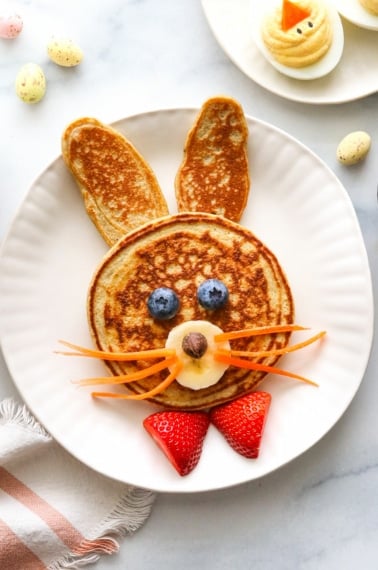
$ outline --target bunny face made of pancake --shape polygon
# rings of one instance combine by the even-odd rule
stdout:
[[[287,279],[275,255],[249,230],[239,223],[250,189],[250,169],[247,157],[248,128],[240,105],[231,98],[217,97],[205,102],[186,140],[183,160],[176,177],[175,184],[179,213],[170,215],[155,175],[139,153],[120,133],[94,119],[78,119],[67,128],[62,139],[63,157],[80,187],[88,214],[110,247],[95,272],[88,290],[88,320],[90,331],[97,348],[91,349],[64,342],[74,353],[103,359],[112,376],[79,380],[80,385],[121,386],[121,391],[93,391],[92,396],[130,400],[145,400],[169,410],[189,412],[210,410],[254,392],[266,375],[271,372],[314,384],[310,380],[274,366],[280,356],[317,340],[325,333],[320,333],[301,343],[289,346],[291,333],[304,328],[294,324],[294,303]]]

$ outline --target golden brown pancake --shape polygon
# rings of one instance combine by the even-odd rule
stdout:
[[[112,245],[120,238],[133,229],[152,219],[168,214],[166,202],[154,173],[145,160],[128,140],[117,131],[93,118],[81,118],[71,123],[65,130],[62,137],[62,156],[67,166],[72,173],[82,193],[87,212],[108,245]]]
[[[225,97],[213,97],[204,103],[186,139],[183,160],[176,176],[175,183],[176,195],[179,211],[198,211],[211,213],[223,216],[234,221],[239,221],[246,205],[250,187],[247,151],[248,128],[242,108],[234,99]]]
[[[226,331],[277,324],[289,324],[293,322],[294,305],[289,285],[282,269],[274,254],[249,230],[220,216],[203,213],[181,213],[151,222],[125,236],[112,248],[101,262],[93,278],[88,295],[88,320],[94,341],[99,349],[114,352],[122,351],[127,352],[164,347],[168,332],[178,324],[190,320],[208,320]],[[242,395],[256,388],[266,373],[229,367],[217,384],[196,391],[183,387],[175,381],[163,392],[155,396],[152,401],[165,407],[191,410],[211,407]],[[151,317],[147,308],[147,298],[156,287],[172,287],[180,301],[180,309],[175,317],[167,321],[158,321]],[[230,301],[222,308],[210,312],[199,305],[196,296],[198,285],[208,278],[216,278],[227,284]],[[281,334],[231,340],[232,349],[251,350],[281,348],[288,343],[290,334]],[[151,365],[152,361],[124,362],[108,362],[107,366],[114,375],[129,373]],[[168,373],[164,371],[153,376],[128,385],[131,391],[138,394],[146,392],[163,380]],[[277,356],[261,357],[259,362],[271,365],[277,360]]]

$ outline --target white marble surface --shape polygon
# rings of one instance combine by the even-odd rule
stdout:
[[[138,112],[156,108],[198,106],[210,95],[225,93],[239,99],[247,113],[282,128],[316,152],[334,171],[344,184],[355,206],[369,255],[375,292],[377,288],[378,211],[376,198],[378,178],[378,95],[341,105],[315,106],[284,100],[264,90],[243,75],[224,54],[209,30],[199,0],[121,0],[93,1],[21,0],[9,4],[24,16],[25,26],[22,34],[16,41],[0,41],[0,239],[4,238],[8,227],[33,180],[60,151],[60,135],[66,124],[78,116],[93,115],[107,122]],[[378,433],[376,427],[378,388],[376,377],[378,351],[375,343],[363,382],[349,409],[324,439],[297,460],[261,480],[217,492],[194,495],[159,495],[150,519],[138,533],[124,541],[120,553],[98,563],[98,569],[147,570],[202,567],[210,569],[253,568],[257,570],[353,570],[358,567],[374,570],[378,563]],[[33,107],[22,103],[14,94],[14,80],[19,67],[29,61],[41,64],[47,75],[48,91],[44,100]],[[340,138],[350,131],[362,129],[371,133],[373,145],[367,161],[349,170],[336,162],[335,151]],[[83,48],[85,60],[77,69],[60,69],[46,59],[45,48],[50,35],[59,33],[73,37]],[[17,394],[4,363],[0,359],[0,399]]]

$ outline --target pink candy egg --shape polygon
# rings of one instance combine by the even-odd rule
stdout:
[[[22,30],[23,26],[23,21],[21,17],[17,14],[13,14],[7,16],[3,15],[2,17],[0,14],[0,38],[9,39],[14,39],[19,35]]]

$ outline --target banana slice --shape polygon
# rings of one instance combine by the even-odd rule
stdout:
[[[175,349],[179,359],[183,364],[183,368],[176,378],[177,382],[183,386],[194,390],[198,390],[216,384],[223,375],[229,365],[215,361],[214,356],[214,351],[220,348],[229,350],[230,346],[229,342],[215,343],[214,336],[223,332],[219,327],[207,321],[199,320],[197,321],[188,321],[180,324],[170,331],[165,344],[166,348]],[[188,344],[193,348],[188,350]]]

